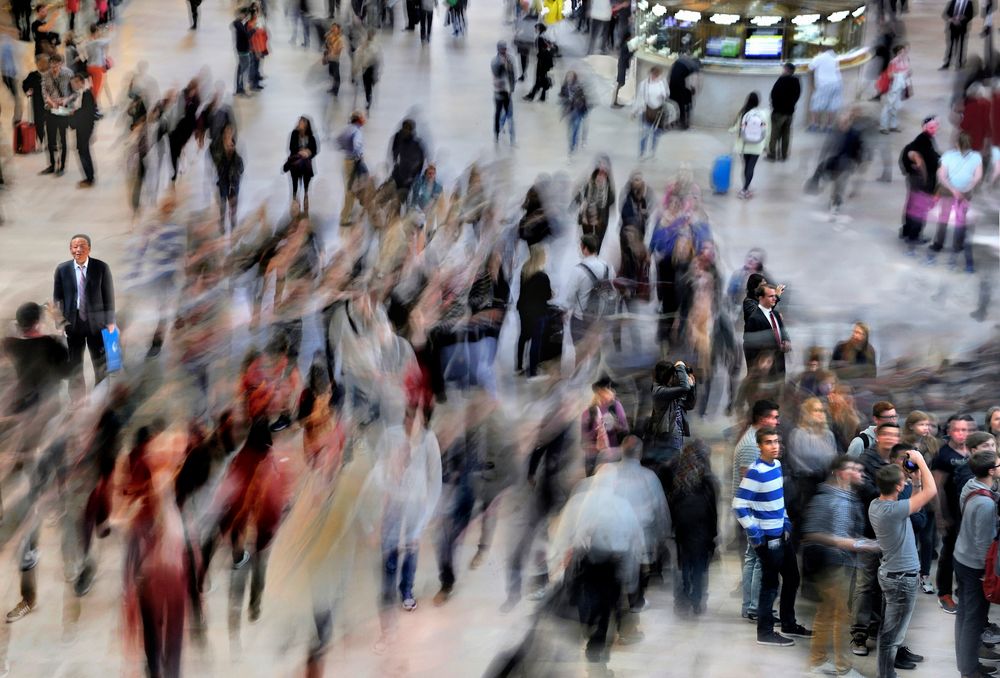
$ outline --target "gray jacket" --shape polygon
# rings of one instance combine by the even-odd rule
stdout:
[[[997,508],[996,495],[992,495],[991,488],[974,478],[967,482],[960,495],[960,506],[962,510],[962,519],[953,557],[962,564],[971,569],[981,569],[985,567],[986,554],[997,533]],[[968,496],[977,490],[991,491],[991,496]]]

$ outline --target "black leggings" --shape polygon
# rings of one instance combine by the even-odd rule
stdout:
[[[744,169],[744,181],[743,190],[747,191],[753,178],[755,166],[759,158],[758,154],[743,153]]]
[[[362,79],[366,100],[367,107],[370,108],[372,102],[373,90],[375,83],[375,67],[369,67],[364,70],[362,74]]]
[[[298,189],[300,183],[302,183],[304,195],[307,195],[312,176],[293,173],[291,174],[292,190],[292,196],[294,200],[297,197]]]

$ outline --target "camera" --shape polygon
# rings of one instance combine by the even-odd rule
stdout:
[[[903,460],[902,465],[905,470],[909,472],[914,472],[919,469],[918,465],[910,459],[908,458]]]

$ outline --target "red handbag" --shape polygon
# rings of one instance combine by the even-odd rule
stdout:
[[[876,82],[876,90],[880,95],[885,94],[889,91],[890,81],[889,69],[887,68],[881,73]]]

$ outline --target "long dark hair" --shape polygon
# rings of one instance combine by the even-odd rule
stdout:
[[[313,137],[313,130],[310,118],[306,116],[300,116],[299,122],[305,122],[306,127],[304,133],[306,137]],[[298,128],[298,122],[295,127]]]
[[[744,105],[739,114],[739,118],[738,122],[741,121],[744,115],[751,110],[758,107],[760,103],[760,99],[757,92],[753,91],[748,96]]]

